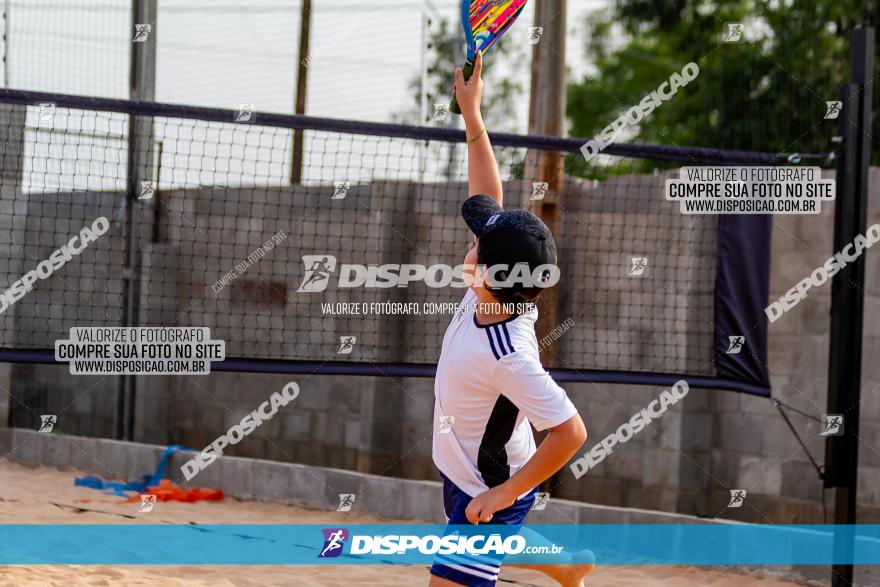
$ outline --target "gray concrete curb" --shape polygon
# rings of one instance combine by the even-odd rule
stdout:
[[[196,453],[176,453],[171,460],[169,475],[174,482],[184,486],[200,486],[223,490],[228,496],[245,500],[268,501],[318,510],[337,510],[340,493],[354,493],[357,497],[352,510],[383,517],[443,524],[441,483],[369,475],[351,471],[255,459],[222,456],[193,478],[192,482],[186,482],[181,472],[182,464]],[[66,470],[75,469],[110,480],[131,480],[154,470],[165,447],[106,439],[71,436],[20,429],[0,428],[0,457],[31,466],[48,466]],[[613,524],[739,524],[733,521],[701,518],[673,513],[598,505],[553,498],[545,510],[531,512],[529,523]],[[747,568],[710,567],[721,571],[740,572],[816,585],[827,585],[830,572],[828,566],[775,566]],[[858,569],[857,585],[877,585],[880,580],[880,568],[864,566]]]

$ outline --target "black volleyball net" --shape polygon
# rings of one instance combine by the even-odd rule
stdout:
[[[0,205],[4,211],[0,268],[3,360],[49,360],[55,340],[67,337],[71,326],[205,326],[226,343],[227,361],[214,368],[327,373],[429,375],[438,357],[451,306],[460,301],[465,290],[451,285],[439,265],[460,265],[471,237],[458,212],[467,193],[464,133],[447,129],[361,123],[252,112],[246,104],[236,111],[6,91],[0,92]],[[719,216],[685,215],[663,197],[663,184],[683,165],[774,165],[777,155],[641,145],[614,145],[588,164],[580,154],[578,140],[498,135],[493,136],[509,207],[532,207],[546,197],[557,203],[561,279],[554,323],[542,325],[541,346],[552,350],[555,373],[562,378],[636,382],[664,381],[683,374],[718,386],[763,394],[766,387],[759,377],[721,374],[717,364],[720,333],[716,313]],[[103,216],[111,228],[47,277],[38,276],[23,293],[16,284],[83,229]],[[553,152],[565,155],[565,178],[558,194],[534,177],[541,154]],[[430,276],[400,283],[411,267],[427,268]],[[760,316],[754,315],[755,346],[760,348]]]

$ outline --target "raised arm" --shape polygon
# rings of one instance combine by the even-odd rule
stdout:
[[[462,68],[456,68],[454,89],[465,123],[465,127],[468,143],[468,162],[469,196],[486,195],[491,197],[503,206],[503,190],[498,167],[487,131],[480,111],[483,83],[481,77],[483,62],[482,53],[477,53],[474,71],[469,81],[465,82]]]

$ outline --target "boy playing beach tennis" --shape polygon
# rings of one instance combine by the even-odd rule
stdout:
[[[538,312],[532,303],[544,288],[521,280],[508,279],[516,266],[528,265],[525,274],[546,282],[556,265],[557,255],[552,233],[540,219],[526,210],[502,210],[502,187],[498,166],[480,113],[482,56],[478,53],[472,78],[466,83],[461,69],[456,69],[454,89],[465,121],[468,144],[469,197],[462,207],[462,215],[475,236],[464,262],[467,274],[481,276],[469,288],[445,333],[435,381],[433,459],[444,481],[444,507],[449,525],[484,524],[522,525],[535,500],[538,485],[562,468],[586,440],[586,428],[572,403],[541,365],[534,326]],[[457,585],[487,587],[495,585],[502,562],[498,556],[438,555],[431,569],[430,587]],[[593,567],[592,560],[563,552],[557,565],[531,566],[566,586],[582,585],[582,579]],[[550,431],[540,447],[536,447],[531,426]],[[524,530],[533,545],[542,538]]]

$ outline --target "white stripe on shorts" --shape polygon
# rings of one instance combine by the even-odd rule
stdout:
[[[497,580],[498,576],[498,573],[490,574],[481,572],[471,568],[453,564],[445,564],[443,565],[467,574],[489,580]]]
[[[449,555],[436,555],[435,560],[442,564],[447,564],[446,560],[453,564],[461,564],[468,565],[479,568],[488,572],[493,572],[497,573],[500,569],[500,564],[487,564],[479,562],[479,559],[468,558],[463,556]]]

